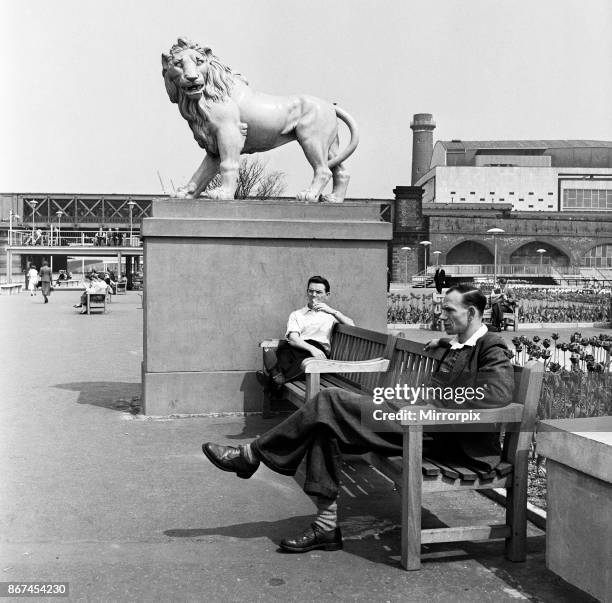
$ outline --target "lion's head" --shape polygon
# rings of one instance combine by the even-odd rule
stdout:
[[[209,48],[189,41],[183,38],[179,38],[176,44],[172,46],[168,54],[162,54],[162,73],[171,102],[180,104],[181,98],[185,97],[190,100],[198,101],[203,95],[205,102],[220,102],[229,96],[235,82],[234,75],[230,68],[222,64]]]

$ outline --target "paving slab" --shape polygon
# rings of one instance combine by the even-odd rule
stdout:
[[[279,420],[240,416],[152,419],[133,414],[133,400],[139,396],[142,353],[142,309],[138,292],[114,298],[107,315],[80,316],[73,308],[78,292],[54,292],[48,305],[26,293],[0,297],[0,364],[2,368],[0,412],[0,581],[69,581],[71,601],[396,601],[589,601],[593,600],[545,569],[545,534],[530,526],[527,562],[515,565],[503,559],[503,541],[425,546],[421,572],[404,572],[399,565],[399,498],[392,485],[358,458],[346,458],[340,502],[340,518],[345,537],[345,550],[294,555],[280,553],[277,544],[283,537],[302,530],[311,521],[314,506],[301,490],[300,479],[277,475],[263,466],[248,482],[217,470],[201,455],[200,444],[206,440],[235,444],[249,441]],[[443,523],[459,525],[475,512],[483,523],[503,519],[503,510],[493,502],[469,491],[426,498],[424,520],[430,528]]]

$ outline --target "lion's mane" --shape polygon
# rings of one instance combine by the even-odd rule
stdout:
[[[174,59],[175,55],[186,49],[193,49],[198,52],[207,63],[207,69],[203,92],[203,105],[196,99],[190,99],[183,91],[181,87],[176,85],[167,68],[162,70],[166,89],[171,102],[178,104],[181,115],[188,123],[199,146],[212,152],[216,152],[216,141],[207,136],[204,125],[208,120],[208,109],[212,104],[226,100],[230,95],[235,84],[235,78],[237,77],[245,81],[240,75],[233,72],[230,67],[225,65],[212,53],[211,49],[179,37],[177,44],[172,46],[169,52],[170,58]]]

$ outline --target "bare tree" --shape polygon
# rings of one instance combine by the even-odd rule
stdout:
[[[241,158],[238,174],[238,183],[235,194],[235,199],[257,198],[264,199],[281,196],[285,189],[285,174],[281,171],[267,171],[267,163],[263,161],[257,156]],[[209,190],[219,187],[221,183],[221,178],[219,174],[210,182],[203,195]]]

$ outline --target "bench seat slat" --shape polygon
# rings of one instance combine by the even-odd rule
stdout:
[[[497,465],[496,469],[496,473],[501,477],[507,476],[508,475],[512,473],[513,469],[513,468],[512,464],[504,461],[502,461]]]

